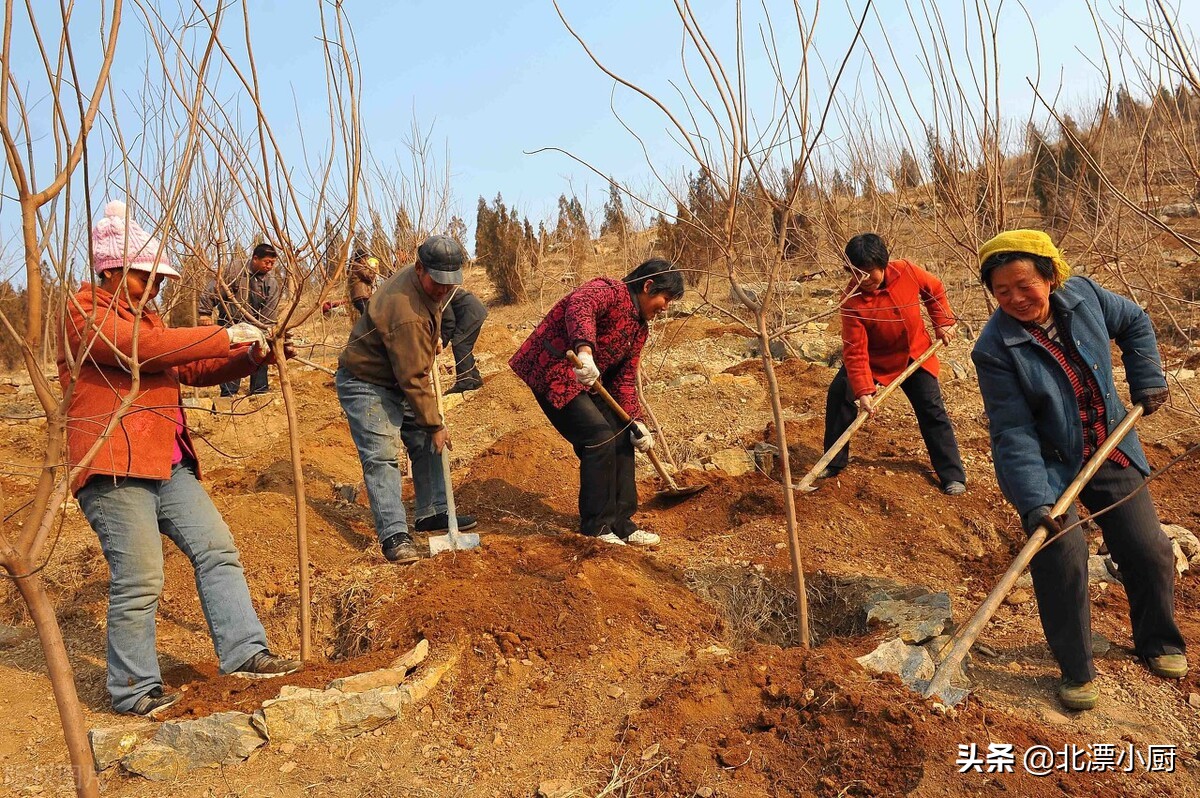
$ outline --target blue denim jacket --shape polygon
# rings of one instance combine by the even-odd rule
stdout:
[[[1034,340],[1019,322],[998,308],[985,326],[972,352],[989,424],[993,461],[1000,489],[1023,517],[1036,507],[1053,505],[1082,468],[1083,436],[1077,400],[1064,370],[1046,348]],[[1070,334],[1082,358],[1091,366],[1105,399],[1107,427],[1111,431],[1128,414],[1114,383],[1110,340],[1115,340],[1120,350],[1133,402],[1166,386],[1153,329],[1147,313],[1135,303],[1107,290],[1086,277],[1073,277],[1049,297],[1063,335]],[[1118,447],[1144,475],[1150,468],[1135,431],[1131,432]]]

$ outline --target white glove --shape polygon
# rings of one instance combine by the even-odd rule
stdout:
[[[231,345],[254,344],[264,350],[266,347],[266,338],[264,332],[257,327],[247,322],[240,322],[229,327],[227,331]]]
[[[600,373],[590,352],[577,353],[577,358],[580,363],[579,367],[573,369],[577,381],[583,385],[590,388],[600,377]]]
[[[650,430],[641,422],[633,421],[633,427],[630,431],[630,437],[633,445],[636,450],[644,453],[649,451],[654,448],[655,442]]]

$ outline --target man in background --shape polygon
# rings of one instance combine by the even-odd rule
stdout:
[[[274,272],[277,255],[275,247],[269,243],[261,243],[255,247],[249,261],[235,266],[221,278],[219,287],[216,280],[211,281],[199,300],[199,322],[201,326],[214,324],[227,328],[245,321],[269,332],[277,322],[279,306],[282,295],[282,283]],[[267,364],[263,363],[250,377],[249,394],[265,394],[269,389]],[[241,378],[220,385],[221,397],[234,397],[240,390]]]

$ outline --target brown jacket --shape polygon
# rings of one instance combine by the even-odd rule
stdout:
[[[432,430],[442,426],[436,397],[431,384],[431,368],[440,331],[441,309],[421,288],[414,268],[411,264],[385,280],[370,300],[366,311],[354,325],[347,345],[339,357],[339,366],[360,380],[401,391],[412,409],[418,424]]]
[[[365,260],[352,261],[349,268],[349,294],[351,301],[366,298],[372,297],[378,276],[378,270]]]
[[[67,409],[67,436],[68,462],[73,468],[95,445],[133,385],[131,375],[116,353],[132,354],[136,329],[136,353],[140,362],[140,385],[132,404],[91,462],[72,480],[71,489],[75,493],[95,474],[163,480],[170,478],[181,384],[207,386],[247,376],[258,368],[246,347],[231,351],[228,334],[222,327],[167,328],[158,313],[147,308],[139,320],[125,300],[86,285],[69,304],[58,360],[60,380],[64,392],[73,387]],[[77,382],[72,386],[66,352],[77,358],[82,350],[84,359]],[[183,434],[189,450],[195,452],[185,427]],[[89,315],[95,307],[95,328],[89,327]]]

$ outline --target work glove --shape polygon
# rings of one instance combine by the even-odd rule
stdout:
[[[1032,536],[1038,527],[1043,525],[1047,528],[1050,537],[1056,536],[1062,532],[1062,527],[1059,521],[1051,515],[1052,506],[1039,506],[1026,513],[1023,519],[1023,527],[1027,535]]]
[[[633,446],[637,451],[645,453],[653,449],[655,442],[650,430],[641,422],[633,421],[630,436]]]
[[[576,355],[581,366],[573,369],[577,381],[581,384],[590,388],[600,378],[600,372],[590,352],[584,352]]]
[[[266,344],[266,338],[264,332],[257,327],[247,322],[241,322],[231,326],[227,330],[231,346],[253,344],[265,350]]]
[[[1143,416],[1149,416],[1169,401],[1169,388],[1163,387],[1154,389],[1142,394],[1134,402],[1142,404],[1144,410]]]

